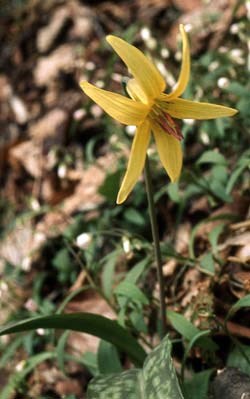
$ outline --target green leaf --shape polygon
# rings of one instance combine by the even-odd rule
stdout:
[[[116,295],[120,295],[128,298],[132,301],[135,302],[135,301],[140,303],[144,305],[148,305],[149,304],[149,300],[148,299],[142,291],[135,285],[131,283],[126,281],[122,281],[116,288],[114,291]]]
[[[101,278],[103,291],[106,297],[109,299],[112,297],[112,288],[114,281],[114,275],[116,263],[119,254],[119,250],[115,250],[106,257],[105,258],[102,274]]]
[[[181,197],[179,191],[179,187],[178,183],[169,183],[167,187],[167,191],[170,198],[173,202],[178,203],[181,201]]]
[[[191,342],[195,342],[197,337],[202,331],[200,330],[182,315],[176,312],[169,310],[167,311],[168,318],[175,329],[178,332],[186,339]],[[217,349],[217,345],[208,337],[203,337],[199,338],[199,346],[211,351],[215,351]]]
[[[208,236],[211,244],[213,253],[215,254],[217,253],[217,249],[218,241],[220,235],[223,231],[225,227],[225,223],[222,223],[218,225],[210,231]]]
[[[99,371],[101,374],[105,374],[118,373],[122,372],[122,368],[121,364],[117,350],[113,345],[106,341],[102,340],[101,340],[99,345],[97,358]]]
[[[133,267],[126,275],[124,281],[131,283],[136,284],[139,278],[146,268],[149,262],[149,257],[146,257],[135,265]]]
[[[175,329],[180,334],[186,339],[190,341],[201,331],[196,327],[188,320],[181,314],[178,313],[170,310],[167,311],[168,318]]]
[[[201,156],[197,161],[197,165],[206,164],[204,163],[215,164],[220,164],[224,165],[227,163],[225,157],[220,153],[214,150],[211,150],[204,152]]]
[[[215,271],[213,255],[209,252],[203,255],[200,260],[200,264],[201,270],[210,275],[214,275]]]
[[[226,189],[226,193],[229,194],[230,194],[234,186],[239,178],[241,177],[244,170],[245,169],[249,166],[245,164],[244,164],[240,166],[233,171],[227,183]]]
[[[144,226],[145,224],[145,217],[141,216],[143,215],[135,209],[133,208],[128,208],[124,213],[124,218],[129,222],[135,225],[140,226]]]
[[[130,312],[129,317],[133,325],[138,332],[142,332],[145,334],[149,333],[148,332],[148,328],[146,322],[145,324],[144,316],[140,309],[136,309],[136,310]]]
[[[129,333],[126,329],[122,327],[115,321],[102,316],[89,313],[73,313],[71,314],[58,314],[47,316],[35,317],[18,322],[0,329],[0,335],[10,334],[11,333],[22,332],[39,328],[52,328],[77,331],[87,333],[96,336],[109,342],[116,346],[120,350],[125,352],[136,365],[141,365],[145,357],[145,351]]]
[[[60,370],[64,373],[65,373],[65,369],[64,365],[65,361],[65,352],[66,354],[65,348],[70,331],[65,331],[61,336],[58,341],[57,347],[56,349],[57,355],[57,359]]]
[[[132,369],[119,374],[112,374],[108,376],[98,377],[94,378],[90,383],[88,387],[87,394],[87,399],[137,399],[141,398],[137,394],[138,377],[141,370],[136,369]]]
[[[162,341],[147,357],[144,363],[142,370],[136,369],[129,370],[118,375],[111,375],[107,377],[98,377],[92,380],[88,387],[87,398],[90,399],[172,399],[183,399],[183,398],[171,358],[171,344],[167,336]]]
[[[213,179],[210,183],[209,187],[215,197],[225,202],[229,202],[228,203],[232,202],[232,199],[230,195],[226,193],[225,188],[225,184],[222,184],[219,180],[215,180]]]
[[[250,375],[250,347],[246,345],[240,344],[240,346],[238,345],[234,347],[234,348],[229,354],[227,361],[227,366],[230,367],[234,367],[240,369],[241,371]]]
[[[231,308],[228,314],[227,318],[231,317],[233,314],[241,308],[246,307],[250,307],[250,294],[249,294],[244,297],[239,299]]]
[[[195,374],[193,375],[192,379],[185,381],[183,385],[183,391],[185,399],[207,399],[208,395],[209,382],[211,375],[212,374],[214,370],[213,369],[209,369]]]
[[[5,344],[3,348],[1,344],[1,351],[0,368],[6,367],[5,366],[9,360],[10,359],[12,358],[18,349],[23,343],[23,337],[18,337],[7,345],[7,347]]]
[[[232,93],[239,97],[245,96],[249,96],[249,88],[240,84],[241,83],[236,82],[232,82],[225,90],[229,92],[230,93]]]
[[[109,202],[114,203],[115,203],[118,191],[119,191],[120,182],[123,172],[122,170],[117,170],[116,172],[107,175],[104,182],[103,183],[99,188],[99,193],[105,197]]]
[[[95,376],[99,374],[98,369],[97,358],[97,354],[96,354],[92,352],[85,352],[81,358],[82,363],[84,364],[92,375]]]

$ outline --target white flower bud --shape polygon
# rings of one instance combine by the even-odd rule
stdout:
[[[218,87],[223,89],[228,87],[230,82],[229,83],[229,79],[225,77],[222,77],[218,79],[217,82]]]
[[[79,248],[83,249],[87,249],[89,246],[92,240],[92,235],[89,233],[83,233],[78,236],[77,236],[76,240],[76,244]]]

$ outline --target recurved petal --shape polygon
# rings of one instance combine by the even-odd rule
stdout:
[[[157,125],[154,124],[152,127],[157,148],[161,161],[166,171],[169,176],[171,181],[174,182],[179,178],[181,172],[182,164],[183,157],[182,152],[180,141],[175,138],[164,131]]]
[[[180,119],[213,119],[221,117],[227,117],[235,115],[238,111],[232,108],[224,106],[202,102],[197,102],[181,99],[180,98],[169,101],[167,95],[163,104],[162,102],[162,106],[166,112],[170,114],[172,117]]]
[[[115,36],[109,35],[106,39],[127,66],[130,71],[143,90],[149,101],[159,96],[161,92],[165,91],[165,81],[164,79],[158,70],[154,65],[142,52],[132,45],[129,44],[123,40]]]
[[[129,79],[126,86],[126,89],[130,97],[135,100],[143,103],[146,104],[148,103],[148,99],[141,87],[135,79]]]
[[[118,94],[98,88],[95,86],[85,81],[80,83],[80,85],[83,91],[106,112],[112,117],[122,123],[128,125],[138,125],[142,123],[148,113],[149,109],[147,105],[135,101]]]
[[[181,23],[180,27],[180,31],[182,39],[182,60],[181,69],[178,80],[175,87],[173,91],[168,95],[169,99],[176,98],[180,96],[185,90],[190,78],[190,50],[189,45],[188,38],[183,25]]]
[[[117,198],[117,204],[123,203],[127,198],[136,183],[142,172],[145,162],[147,148],[149,144],[150,136],[150,127],[149,123],[146,119],[143,124],[138,127],[134,138],[132,146],[129,160],[127,170],[123,179]]]

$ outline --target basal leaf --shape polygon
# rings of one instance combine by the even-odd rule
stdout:
[[[162,340],[162,341],[149,355],[146,359],[143,366],[141,384],[143,384],[143,388],[144,396],[141,396],[141,398],[150,399],[181,399],[183,398],[178,381],[171,357],[171,343],[167,336]]]
[[[97,377],[92,380],[88,387],[87,395],[87,399],[138,399],[144,397],[137,396],[138,377],[141,372],[137,369],[132,369],[119,374],[112,374],[108,376],[101,377]]]
[[[138,343],[135,338],[132,337],[126,329],[122,327],[115,321],[102,316],[89,313],[73,313],[71,314],[58,314],[47,316],[35,317],[18,322],[0,329],[0,335],[27,331],[30,330],[35,330],[39,328],[52,328],[77,331],[87,333],[103,339],[113,344],[119,349],[127,354],[134,363],[136,365],[141,365],[145,357],[145,351]]]
[[[209,382],[212,372],[213,374],[213,369],[209,369],[195,374],[193,375],[192,379],[185,381],[183,388],[185,399],[207,399],[208,395]]]
[[[167,336],[165,337],[159,346],[158,346],[149,354],[144,363],[142,370],[136,369],[129,370],[119,374],[113,374],[107,377],[100,376],[92,380],[88,388],[87,398],[90,399],[171,399],[183,399],[183,398],[171,358],[171,344]]]
[[[99,372],[102,374],[111,374],[113,373],[122,372],[122,368],[121,364],[117,350],[113,345],[106,341],[102,340],[101,340],[98,348],[98,352],[97,356]]]

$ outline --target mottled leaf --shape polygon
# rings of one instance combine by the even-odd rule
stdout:
[[[171,399],[183,399],[171,357],[171,344],[167,336],[165,337],[159,346],[156,347],[147,357],[144,363],[142,370],[136,369],[132,369],[119,374],[113,374],[107,377],[100,376],[93,379],[89,385],[87,398],[90,399]]]

